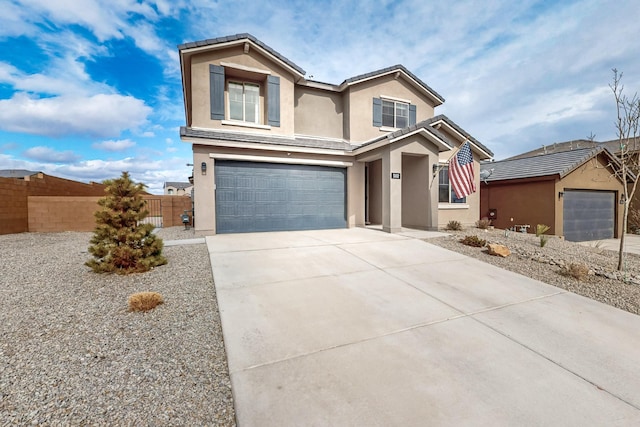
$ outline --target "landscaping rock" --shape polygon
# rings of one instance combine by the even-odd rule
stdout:
[[[499,256],[505,258],[510,255],[511,255],[511,252],[508,247],[498,244],[490,244],[486,247],[488,247],[489,254],[492,255]]]

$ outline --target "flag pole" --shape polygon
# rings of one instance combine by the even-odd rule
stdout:
[[[429,186],[429,189],[431,189],[436,177],[437,177],[439,173],[444,167],[444,165],[442,166],[439,165],[435,172],[433,173],[431,182]],[[467,138],[460,146],[455,148],[454,151],[446,162],[447,167],[448,166],[450,161],[457,153],[463,145],[469,141]]]

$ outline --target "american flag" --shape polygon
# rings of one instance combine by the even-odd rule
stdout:
[[[457,198],[461,199],[476,191],[474,176],[474,169],[473,158],[469,143],[465,142],[460,148],[457,154],[450,160],[448,169],[449,173],[449,180]]]

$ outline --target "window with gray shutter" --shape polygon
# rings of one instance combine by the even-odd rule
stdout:
[[[268,124],[271,126],[280,127],[280,78],[276,76],[269,75],[267,79],[267,99],[268,109],[267,107]]]
[[[382,125],[382,103],[381,99],[377,98],[373,98],[373,126],[376,127],[381,127]]]
[[[211,120],[225,120],[224,103],[224,94],[225,78],[224,67],[216,65],[210,64],[210,98]]]

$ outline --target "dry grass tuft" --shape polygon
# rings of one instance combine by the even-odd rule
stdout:
[[[577,263],[571,263],[564,267],[561,272],[565,275],[572,277],[580,281],[584,280],[588,276],[589,272],[589,267],[583,264]]]
[[[161,294],[154,292],[141,292],[130,295],[128,299],[128,304],[130,311],[146,311],[150,310],[163,303],[163,298]]]

